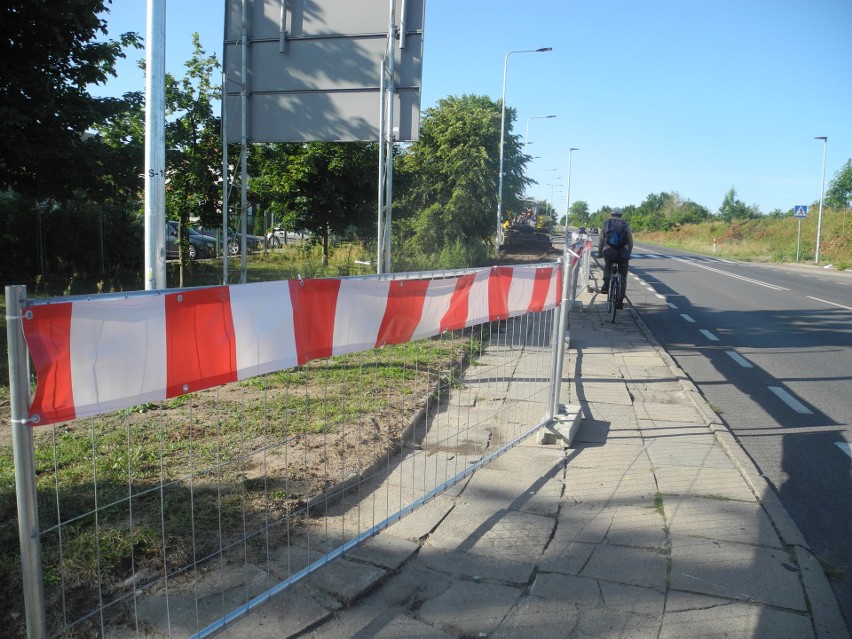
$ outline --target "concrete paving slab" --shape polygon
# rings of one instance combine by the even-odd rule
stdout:
[[[527,583],[534,572],[536,566],[506,557],[495,557],[474,554],[462,551],[445,542],[433,543],[426,541],[416,559],[416,563],[423,568],[450,576],[456,579],[466,580],[474,578],[512,584],[514,585]]]
[[[494,558],[509,557],[515,560],[528,562],[534,565],[540,561],[545,547],[552,534],[555,523],[553,519],[523,512],[510,511],[483,524],[481,533],[472,536],[460,544],[460,549],[475,555]]]
[[[595,403],[612,404],[618,404],[624,406],[632,406],[633,400],[624,381],[619,378],[615,378],[610,382],[601,382],[583,381],[582,386],[578,385],[576,391],[577,396],[581,402],[586,401],[594,401]]]
[[[348,551],[344,556],[349,559],[378,566],[388,570],[393,571],[397,569],[419,551],[421,545],[413,541],[387,535],[380,534]]]
[[[744,501],[754,501],[755,497],[748,486],[743,480],[738,470],[694,467],[684,467],[662,466],[654,469],[660,492],[666,495],[689,495],[730,499]]]
[[[623,546],[664,550],[668,542],[663,518],[656,510],[652,499],[645,505],[620,505],[607,507],[587,522],[582,529],[571,536],[572,541],[591,543],[605,543]]]
[[[344,605],[348,605],[376,587],[389,575],[388,571],[379,567],[349,560],[345,558],[338,558],[320,569],[312,577],[312,584],[329,594]]]
[[[646,444],[646,450],[653,465],[661,467],[666,466],[692,466],[702,468],[732,469],[734,466],[730,459],[714,441],[709,440],[698,443],[671,438],[656,438]]]
[[[624,611],[641,615],[658,620],[662,618],[666,602],[665,594],[656,589],[612,583],[607,581],[599,581],[604,606],[610,609]]]
[[[544,637],[560,637],[571,636],[572,629],[578,621],[580,613],[576,604],[569,600],[560,600],[556,602],[533,596],[523,596],[517,602],[494,633],[490,636],[501,639],[540,639]]]
[[[677,422],[687,424],[694,424],[702,422],[702,417],[691,403],[680,403],[674,404],[668,403],[646,402],[642,402],[636,404],[636,414],[639,419],[649,419],[659,422]]]
[[[665,553],[657,550],[601,544],[597,547],[581,573],[581,576],[627,584],[649,587],[664,591],[666,586],[668,559]]]
[[[629,639],[656,639],[659,633],[661,620],[650,618],[645,616],[610,608],[602,608],[582,611],[580,619],[571,636],[584,639],[610,638]]]
[[[697,637],[719,639],[749,639],[765,637],[775,639],[809,639],[814,637],[810,619],[805,615],[770,607],[726,600],[711,600],[688,593],[673,592],[670,596],[659,639],[681,639],[685,637]]]
[[[560,573],[564,575],[578,575],[585,565],[595,548],[596,544],[586,544],[573,541],[570,536],[557,534],[548,545],[538,565],[539,575],[537,579],[544,573]]]
[[[688,496],[667,496],[662,499],[666,517],[666,522],[672,536],[691,536],[779,548],[783,547],[770,520],[761,506],[756,502],[711,499]]]
[[[489,636],[495,631],[522,594],[518,589],[493,584],[470,582],[455,583],[446,593],[424,603],[419,612],[419,617],[432,626],[446,630],[452,633],[470,637]]]
[[[792,610],[803,611],[807,608],[795,561],[785,550],[723,541],[679,536],[672,538],[670,584],[673,589],[702,593],[753,602],[758,602]]]

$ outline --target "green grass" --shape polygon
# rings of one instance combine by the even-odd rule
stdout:
[[[686,225],[668,232],[650,232],[636,233],[636,240],[655,243],[692,252],[741,261],[797,262],[797,241],[799,261],[813,263],[815,258],[817,223],[817,216],[812,213],[801,224],[800,237],[798,220],[791,218],[764,218],[731,223],[715,221],[694,225]],[[852,267],[852,215],[849,211],[826,209],[823,213],[822,227],[820,231],[820,265],[831,265],[841,271]]]

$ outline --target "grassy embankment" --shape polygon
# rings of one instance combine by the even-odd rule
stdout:
[[[708,255],[714,254],[714,239],[716,257],[746,261],[781,262],[797,262],[798,220],[790,218],[764,218],[732,223],[715,221],[694,225],[688,225],[666,232],[652,232],[636,233],[636,240]],[[824,210],[820,237],[820,266],[830,265],[839,270],[852,269],[852,214],[848,211]],[[812,211],[806,219],[802,220],[798,257],[800,262],[814,262],[818,216]]]

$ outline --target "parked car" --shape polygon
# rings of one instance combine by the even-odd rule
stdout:
[[[309,231],[289,231],[280,227],[274,227],[266,236],[267,245],[271,248],[277,248],[284,244],[291,243],[302,243],[312,237]]]
[[[189,243],[188,247],[189,259],[191,260],[215,257],[216,253],[216,244],[215,239],[202,234],[191,228],[187,227],[184,230],[188,237]],[[174,220],[170,220],[167,224],[166,231],[166,259],[177,259],[179,255],[178,235],[179,227],[178,222]]]
[[[232,229],[228,227],[227,232],[227,245],[229,256],[235,256],[240,254],[241,244],[241,234],[237,233]],[[255,252],[263,247],[264,238],[247,233],[246,238],[246,247],[248,252]],[[217,244],[221,244],[221,228],[212,229],[201,226],[197,230],[208,237],[212,237]]]

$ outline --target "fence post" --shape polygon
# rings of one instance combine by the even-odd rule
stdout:
[[[22,301],[26,299],[26,286],[6,286],[7,331],[12,437],[19,530],[23,590],[27,631],[29,639],[40,639],[47,635],[40,538],[38,516],[33,434],[29,418],[29,388],[27,351],[23,333]]]
[[[554,317],[554,327],[552,341],[552,354],[551,387],[548,400],[547,419],[552,420],[558,412],[564,354],[564,337],[567,326],[567,317],[569,301],[569,280],[572,268],[569,250],[567,246],[562,258],[563,275],[561,297],[561,303],[558,309],[558,315]]]

